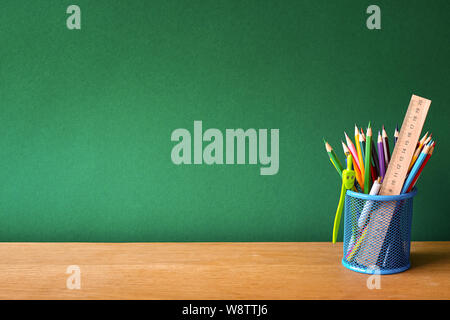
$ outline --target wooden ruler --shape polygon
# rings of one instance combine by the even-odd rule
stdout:
[[[409,106],[402,125],[400,133],[385,175],[379,194],[382,195],[399,195],[405,180],[409,166],[422,130],[431,101],[427,99],[414,95],[412,95]],[[371,215],[366,238],[364,243],[357,256],[356,261],[360,264],[369,267],[376,264],[383,246],[391,221],[399,203],[395,201],[388,201],[386,202],[379,202],[376,208]]]
[[[381,195],[400,195],[407,173],[411,161],[417,145],[431,102],[432,101],[415,95],[412,95],[408,109],[406,114],[390,161],[379,193]]]

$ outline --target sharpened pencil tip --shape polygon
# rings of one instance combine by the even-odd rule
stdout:
[[[345,136],[345,137],[347,144],[351,144],[351,140],[348,136],[346,132],[344,132]]]

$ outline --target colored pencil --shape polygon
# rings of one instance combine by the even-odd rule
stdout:
[[[365,159],[364,154],[366,142],[366,137],[362,128],[359,129],[361,130],[360,137],[362,137],[362,144],[361,151],[363,155],[363,159]]]
[[[339,158],[333,149],[331,149],[331,152],[332,154],[336,160],[338,166],[342,168],[343,171],[344,169],[344,167],[340,161]]]
[[[423,145],[425,140],[427,139],[428,135],[429,132],[425,132],[427,133],[418,141],[417,146],[418,147],[421,145]]]
[[[428,144],[432,137],[432,135],[431,133],[428,137],[428,132],[427,132],[424,137],[420,140],[418,145],[414,153],[410,164],[408,169],[408,173],[410,172],[415,162],[419,156],[424,146],[424,145]]]
[[[427,157],[428,151],[430,147],[429,145],[425,145],[420,154],[420,155],[413,166],[410,173],[407,178],[403,186],[401,193],[406,193],[414,178],[417,174],[426,157]]]
[[[340,173],[337,167],[336,166],[336,165],[330,157],[329,159],[333,166],[336,170],[339,175],[342,176],[342,173]]]
[[[340,175],[342,176],[343,167],[333,150],[333,149],[329,143],[324,139],[325,147],[330,159],[334,165],[339,174]]]
[[[361,174],[357,166],[353,166],[354,168],[355,173],[355,177],[362,191],[364,188],[364,182]],[[352,162],[355,163],[355,161]]]
[[[396,144],[396,143],[398,139],[399,133],[398,129],[398,125],[397,124],[394,134],[394,149]]]
[[[366,137],[364,133],[362,128],[360,128],[361,130],[361,135],[363,139],[363,141],[361,149],[362,154],[363,158],[364,159],[365,159],[366,141]],[[377,174],[373,166],[374,166],[374,162],[372,156],[370,160],[371,162],[370,169],[372,180],[373,181],[376,179],[377,175]]]
[[[364,165],[364,161],[362,157],[361,148],[359,137],[359,132],[358,128],[355,123],[355,133],[354,131],[355,142],[358,159],[358,164],[359,162],[361,175],[363,178],[365,175]]]
[[[390,152],[389,147],[388,136],[384,127],[384,125],[383,124],[382,131],[382,135],[383,147],[385,162],[385,168],[387,168],[390,160]]]
[[[359,136],[359,141],[361,152],[363,163],[365,163],[365,152],[366,138],[364,134],[362,132]],[[364,171],[365,172],[366,168]]]
[[[346,133],[345,131],[344,133],[346,140],[347,145],[350,152],[353,158],[353,162],[355,168],[356,166],[360,172],[360,166],[357,159],[358,159],[358,157],[357,152],[353,143]]]
[[[352,246],[347,255],[346,258],[347,261],[351,261],[355,255],[357,253],[363,242],[367,233],[368,227],[368,225],[367,225],[362,232],[355,244]]]
[[[342,145],[345,156],[349,156],[348,155],[350,152],[348,148],[342,140],[341,141]]]
[[[378,174],[374,166],[374,162],[373,155],[371,155],[370,164],[370,171],[372,182],[376,180],[378,175]],[[363,138],[363,146],[361,150],[363,155],[363,159],[365,159],[365,154],[364,150],[366,150],[366,135],[365,137],[362,127],[361,129],[361,134]],[[372,151],[373,149],[373,141],[372,143]]]
[[[413,155],[412,159],[408,168],[408,173],[410,172],[413,166],[420,154],[422,150],[422,147],[424,146],[419,145],[416,149]]]
[[[357,165],[357,161],[355,161],[353,156],[352,155],[353,161],[353,169],[355,172],[355,177],[362,190],[363,190],[364,186],[363,179],[362,181],[361,174]],[[344,152],[347,157],[349,153],[351,156],[352,154],[350,150],[347,145],[346,146],[344,142],[342,142]]]
[[[370,190],[371,170],[370,171],[371,161],[371,152],[372,134],[372,130],[369,123],[367,131],[366,140],[366,146],[365,163],[365,167],[364,188],[364,193],[368,194]]]
[[[364,202],[364,207],[358,219],[358,227],[361,228],[365,225],[370,214],[370,213],[373,209],[372,205],[374,205],[373,201],[368,201]],[[377,179],[375,179],[373,184],[369,193],[369,195],[378,195],[378,193],[381,187],[381,180],[379,176]]]
[[[428,153],[425,159],[417,173],[413,179],[411,183],[406,192],[410,192],[415,185],[425,166],[432,154],[434,150],[435,145],[434,141],[433,143],[428,151]]]
[[[372,166],[375,168],[376,172],[376,177],[379,177],[380,174],[379,163],[377,151],[376,144],[373,140],[372,147],[372,152],[371,150],[372,159]]]
[[[371,160],[370,168],[371,172],[372,182],[376,180],[377,178],[377,173],[374,166],[373,166],[372,162],[373,158]]]
[[[428,144],[431,140],[432,139],[432,135],[431,133],[423,143],[423,145],[424,145]]]
[[[377,147],[378,151],[379,166],[380,170],[379,175],[381,178],[381,180],[383,180],[385,173],[385,160],[383,152],[384,152],[383,143],[380,131],[378,133]]]

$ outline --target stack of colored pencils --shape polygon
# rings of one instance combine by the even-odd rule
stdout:
[[[378,131],[377,140],[376,142],[372,140],[372,129],[369,123],[366,133],[355,124],[354,141],[344,132],[346,144],[342,141],[342,145],[345,156],[351,155],[354,167],[358,191],[363,192],[367,194],[371,193],[371,189],[374,181],[382,182],[391,157],[388,135],[384,126]],[[410,192],[415,185],[425,166],[434,151],[435,143],[432,139],[432,135],[427,132],[419,141],[408,170],[408,175],[402,189],[402,193]],[[340,176],[342,176],[343,167],[337,155],[329,143],[324,139],[325,146],[331,162]],[[399,135],[398,126],[397,126],[394,133],[394,148]]]

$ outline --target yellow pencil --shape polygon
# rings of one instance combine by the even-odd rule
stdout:
[[[367,225],[362,233],[354,246],[346,257],[347,261],[351,261],[357,252],[361,245],[364,240],[367,233],[368,228]]]
[[[359,131],[355,123],[355,135],[356,147],[358,159],[358,161],[360,165],[360,169],[361,177],[364,177],[365,175],[364,163],[363,161],[361,149],[359,139]]]

